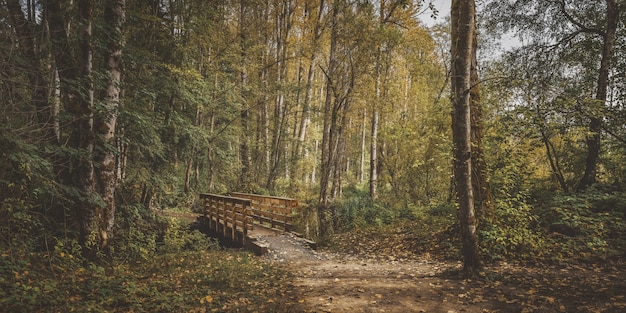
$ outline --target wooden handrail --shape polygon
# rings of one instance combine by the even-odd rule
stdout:
[[[205,193],[199,195],[203,202],[203,212],[209,220],[210,226],[214,231],[223,233],[221,235],[234,241],[238,241],[238,232],[246,237],[248,230],[252,230],[252,216],[250,211],[251,205],[251,200],[247,199]]]
[[[251,208],[252,220],[260,224],[267,223],[273,228],[279,227],[287,231],[293,230],[292,215],[294,211],[298,206],[297,200],[289,198],[277,197],[243,193],[231,192],[230,195],[240,198],[252,200]]]

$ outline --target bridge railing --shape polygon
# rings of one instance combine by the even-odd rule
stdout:
[[[294,199],[243,193],[231,192],[230,195],[238,198],[249,199],[251,202],[251,215],[254,221],[262,225],[267,224],[274,228],[280,228],[286,231],[290,231],[294,229],[292,221],[293,214],[298,205],[298,201]]]
[[[210,230],[215,232],[235,242],[242,242],[250,229],[252,230],[251,200],[242,198],[233,197],[211,194],[199,194],[203,204],[203,212],[206,216],[208,220]]]

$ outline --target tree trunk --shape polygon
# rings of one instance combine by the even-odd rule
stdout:
[[[59,78],[62,98],[67,111],[72,117],[68,146],[76,150],[68,159],[69,167],[60,176],[60,180],[80,192],[77,198],[73,215],[78,225],[80,243],[85,244],[93,228],[94,209],[95,203],[92,199],[95,191],[94,170],[92,155],[93,151],[93,109],[94,89],[92,79],[92,48],[91,44],[93,3],[91,0],[79,1],[79,19],[78,56],[73,55],[63,16],[63,11],[59,1],[51,1],[45,2],[49,20],[51,42]]]
[[[377,197],[378,164],[378,139],[378,129],[379,115],[378,111],[374,106],[371,121],[371,133],[370,156],[370,168],[369,191],[370,196],[374,201]]]
[[[462,253],[464,260],[464,270],[469,271],[479,270],[482,266],[478,246],[476,217],[474,211],[474,197],[472,188],[471,129],[470,104],[472,47],[475,29],[475,5],[474,0],[453,0],[451,8],[451,31],[452,77],[453,115],[454,171],[459,212],[460,232],[462,244]]]
[[[483,130],[484,126],[483,121],[482,109],[478,71],[477,54],[477,40],[476,32],[473,33],[471,56],[470,108],[472,168],[472,187],[475,199],[474,199],[476,215],[478,218],[480,227],[481,222],[492,222],[494,215],[493,199],[490,185],[487,179],[487,168],[484,154],[482,146]]]
[[[287,149],[285,139],[286,134],[287,103],[285,95],[286,91],[285,87],[287,80],[287,73],[289,42],[290,35],[294,10],[294,5],[292,1],[286,0],[279,3],[276,8],[277,12],[276,29],[275,35],[276,41],[276,49],[275,53],[277,76],[276,82],[279,88],[276,96],[274,122],[273,128],[274,130],[272,143],[271,160],[270,170],[266,184],[267,190],[273,190],[275,187],[275,182],[282,166],[287,166],[286,162]]]
[[[321,36],[321,26],[325,3],[325,0],[320,0],[317,13],[317,17],[313,31],[313,37],[312,50],[309,57],[309,65],[307,73],[307,78],[305,88],[305,95],[302,107],[302,115],[298,132],[298,138],[295,149],[296,159],[300,158],[304,156],[304,146],[308,127],[310,123],[310,110],[312,99],[315,62],[317,57],[317,48],[320,36]]]
[[[105,3],[104,18],[107,32],[108,46],[105,61],[106,70],[108,75],[102,110],[95,117],[96,147],[94,155],[95,164],[97,164],[95,174],[97,185],[97,191],[104,202],[105,206],[98,206],[95,213],[101,247],[107,247],[108,239],[112,238],[115,214],[115,192],[117,183],[115,141],[117,114],[121,99],[122,65],[122,49],[123,45],[122,28],[125,17],[125,0],[109,0]]]
[[[618,5],[616,0],[606,0],[607,7],[606,18],[606,28],[604,33],[604,37],[601,60],[597,84],[596,96],[594,106],[599,106],[598,110],[592,109],[589,127],[589,134],[587,137],[587,156],[585,164],[585,171],[577,189],[581,190],[594,184],[597,178],[597,163],[601,148],[601,141],[602,121],[606,106],[608,82],[611,65],[611,60],[613,56],[616,37],[616,32],[619,22],[621,7]]]
[[[567,185],[559,164],[555,149],[543,126],[539,126],[542,140],[546,149],[546,154],[548,158],[553,175],[557,180],[562,189],[565,193],[569,193],[569,189]]]
[[[332,128],[335,111],[333,108],[333,102],[336,101],[333,91],[334,88],[332,79],[333,79],[337,64],[336,54],[337,50],[338,22],[339,4],[335,2],[332,9],[331,28],[331,33],[328,69],[326,80],[326,95],[323,112],[323,127],[320,168],[320,184],[318,205],[319,225],[320,229],[319,233],[322,239],[331,237],[334,233],[334,218],[333,209],[331,203],[331,193],[329,189],[332,172],[333,158],[332,135],[334,130]]]
[[[359,183],[363,183],[364,179],[365,166],[366,136],[367,114],[367,110],[363,108],[363,120],[362,124],[361,141],[360,162],[359,167],[359,173],[358,177],[359,179]]]
[[[245,105],[248,100],[247,95],[248,81],[246,48],[247,50],[246,35],[247,31],[245,24],[246,9],[245,0],[240,0],[239,29],[241,56],[240,85],[240,90],[243,107],[240,112],[241,124],[240,146],[239,153],[240,151],[241,173],[239,178],[238,189],[242,192],[248,192],[250,188],[250,168],[249,145],[248,131],[249,131],[248,121],[249,117],[249,110]]]

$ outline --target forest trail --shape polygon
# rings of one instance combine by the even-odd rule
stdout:
[[[564,261],[560,263],[542,263],[532,264],[497,262],[488,264],[483,272],[473,279],[460,276],[461,262],[441,262],[441,258],[431,257],[427,249],[415,248],[417,239],[400,231],[396,234],[388,235],[360,233],[339,236],[335,245],[341,249],[337,252],[310,249],[306,241],[289,232],[280,233],[255,225],[254,234],[258,241],[268,246],[268,252],[263,257],[266,261],[286,271],[288,279],[275,282],[277,291],[275,298],[268,300],[280,304],[278,312],[396,312],[467,313],[512,312],[530,313],[565,312],[602,312],[611,313],[626,312],[626,263],[619,260],[599,262],[588,262]],[[195,214],[173,212],[166,214],[158,214],[192,222]]]
[[[311,250],[301,239],[289,233],[279,234],[269,232],[258,236],[259,240],[267,244],[269,251],[265,257],[271,262],[283,266],[291,274],[298,309],[302,312],[445,312],[488,312],[493,305],[481,298],[469,299],[466,295],[467,290],[464,281],[445,278],[445,273],[451,269],[458,269],[460,264],[436,262],[425,260],[398,260],[389,255],[385,260],[373,259],[328,252]]]

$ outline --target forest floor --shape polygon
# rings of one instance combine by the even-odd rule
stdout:
[[[286,270],[290,279],[282,288],[291,288],[280,301],[284,301],[286,311],[313,312],[547,312],[626,312],[626,268],[623,263],[538,265],[514,264],[503,262],[490,264],[472,279],[460,275],[461,263],[436,260],[427,253],[415,253],[406,249],[407,239],[399,232],[388,236],[370,236],[363,234],[345,234],[335,240],[335,249],[316,251],[309,249],[303,241],[294,235],[266,233],[259,235],[260,240],[269,245],[269,251],[265,258],[270,262]]]
[[[462,275],[460,262],[447,261],[440,246],[450,246],[450,243],[436,242],[436,238],[414,238],[415,234],[409,230],[416,225],[397,225],[389,229],[367,229],[337,235],[327,247],[316,250],[310,249],[304,240],[290,233],[278,233],[255,226],[255,236],[268,246],[268,253],[261,258],[287,274],[278,281],[267,281],[271,286],[264,292],[276,295],[266,300],[276,312],[441,312],[446,313],[479,312],[626,312],[626,263],[622,260],[587,261],[565,260],[558,262],[539,261],[535,263],[503,261],[486,264],[484,270],[470,278]],[[164,215],[192,222],[195,218],[193,214],[172,212]],[[256,311],[252,303],[236,311]]]

